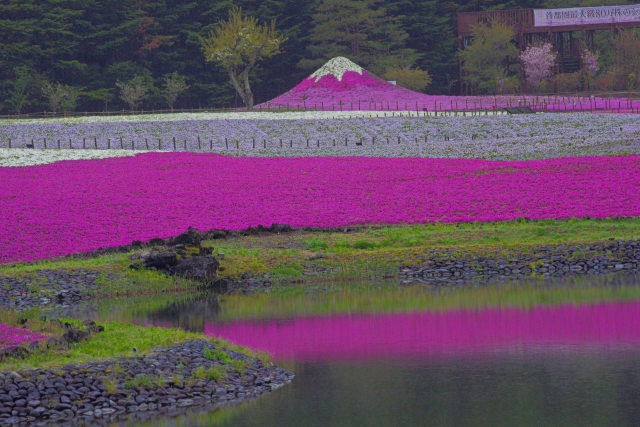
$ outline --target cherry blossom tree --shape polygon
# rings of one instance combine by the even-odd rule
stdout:
[[[537,88],[543,80],[551,75],[551,69],[556,59],[556,54],[551,43],[544,43],[540,45],[532,45],[528,47],[521,53],[520,58],[524,67],[525,75],[527,83],[533,87]]]
[[[598,62],[599,57],[597,52],[593,52],[588,50],[589,49],[584,49],[581,56],[583,67],[591,76],[595,76],[595,74],[599,71]]]

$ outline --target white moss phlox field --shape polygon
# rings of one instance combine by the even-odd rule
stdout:
[[[0,149],[0,166],[5,167],[14,166],[27,166],[52,163],[65,160],[99,159],[103,158],[132,156],[139,153],[147,152],[148,151],[116,150],[96,150],[92,149],[74,150],[64,149],[60,150],[54,149],[27,149],[14,148],[10,149]]]
[[[433,112],[399,111],[286,111],[279,112],[274,111],[237,111],[233,112],[209,112],[187,113],[148,114],[130,115],[98,116],[84,116],[60,118],[38,119],[0,119],[0,125],[7,124],[53,124],[57,123],[64,124],[87,123],[120,122],[146,122],[189,121],[219,120],[310,120],[335,119],[400,116],[413,117],[418,116],[422,117],[437,115]],[[505,115],[503,111],[490,114]]]

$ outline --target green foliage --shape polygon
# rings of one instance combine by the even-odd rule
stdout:
[[[387,80],[396,81],[399,85],[412,90],[420,92],[425,90],[431,83],[432,79],[428,72],[418,68],[400,67],[390,67],[382,76]]]
[[[217,27],[209,33],[208,37],[202,39],[202,47],[206,61],[220,64],[228,73],[233,86],[241,97],[247,108],[251,109],[254,103],[253,94],[250,88],[249,73],[259,60],[271,57],[279,53],[281,44],[285,42],[287,38],[277,33],[275,27],[275,19],[268,24],[259,24],[256,18],[242,15],[242,8],[234,7],[229,12],[228,20],[219,22]]]
[[[463,63],[465,78],[470,84],[475,92],[495,94],[500,82],[514,75],[518,68],[518,58],[519,52],[514,43],[515,34],[512,28],[499,23],[494,23],[490,26],[482,24],[473,27],[473,39],[470,45],[459,53]]]
[[[195,379],[202,379],[218,381],[226,376],[226,371],[224,367],[220,365],[213,365],[208,367],[201,366],[196,369],[192,374]]]
[[[314,238],[309,239],[304,242],[305,248],[308,250],[314,251],[318,251],[327,249],[328,245],[326,241],[322,239],[316,237],[312,237]]]
[[[12,89],[10,90],[8,102],[12,108],[12,112],[16,113],[20,113],[25,106],[29,105],[27,88],[32,81],[32,71],[26,66],[20,66],[15,68],[14,67],[15,79],[13,82]]]
[[[225,69],[202,60],[202,41],[215,27],[215,23],[227,18],[229,10],[235,5],[260,22],[278,21],[278,29],[287,40],[279,47],[286,55],[276,55],[257,61],[249,77],[250,86],[257,89],[254,102],[261,102],[287,91],[329,58],[338,55],[347,56],[381,76],[391,66],[409,66],[428,71],[434,82],[428,87],[431,93],[456,93],[458,87],[457,12],[519,8],[564,7],[601,4],[592,0],[573,1],[487,0],[480,3],[457,0],[440,1],[374,0],[340,2],[336,0],[267,0],[259,2],[246,0],[206,2],[194,0],[66,0],[5,0],[0,5],[0,114],[50,110],[49,101],[43,94],[39,82],[43,80],[84,89],[77,101],[76,109],[82,111],[118,110],[131,107],[118,97],[116,82],[128,82],[137,75],[144,75],[149,92],[144,102],[145,109],[166,108],[165,76],[175,73],[184,76],[189,85],[179,96],[174,107],[228,107],[242,105]],[[623,41],[616,58],[622,65],[613,71],[615,41],[608,31],[595,31],[594,40],[602,71],[592,84],[596,88],[619,90],[639,82],[637,68],[633,68],[634,44]],[[501,89],[492,86],[487,91],[515,92],[517,76],[508,77],[508,72]],[[28,84],[16,84],[16,67],[27,67],[30,71]],[[627,1],[606,0],[608,4],[631,3]]]

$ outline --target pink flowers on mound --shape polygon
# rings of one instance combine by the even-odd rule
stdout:
[[[287,108],[298,108],[331,111],[371,110],[376,111],[469,111],[473,110],[490,111],[506,107],[528,106],[535,111],[575,111],[631,113],[640,113],[640,101],[634,101],[624,98],[603,98],[523,95],[467,96],[429,95],[412,91],[403,87],[391,84],[364,71],[361,72],[346,70],[340,80],[330,73],[318,78],[309,77],[293,88],[276,98],[254,107],[265,110]]]
[[[563,158],[531,161],[491,161],[471,159],[385,158],[252,158],[190,153],[148,153],[133,157],[59,162],[54,164],[24,167],[0,167],[0,262],[5,262],[57,256],[159,237],[164,238],[182,233],[190,226],[203,230],[214,228],[235,229],[279,223],[295,226],[338,226],[351,224],[513,220],[519,217],[546,218],[640,216],[640,156]]]
[[[6,325],[0,323],[0,349],[16,347],[21,345],[43,340],[48,338],[47,336],[31,331]]]

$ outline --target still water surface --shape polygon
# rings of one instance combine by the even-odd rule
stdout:
[[[631,301],[529,308],[501,308],[399,313],[328,313],[321,315],[299,314],[286,319],[273,318],[220,320],[217,314],[225,303],[209,296],[169,304],[136,316],[136,321],[203,331],[245,345],[272,353],[275,362],[295,372],[296,377],[291,385],[235,408],[209,413],[188,414],[175,419],[155,420],[151,425],[300,426],[497,425],[640,425],[640,302]]]

